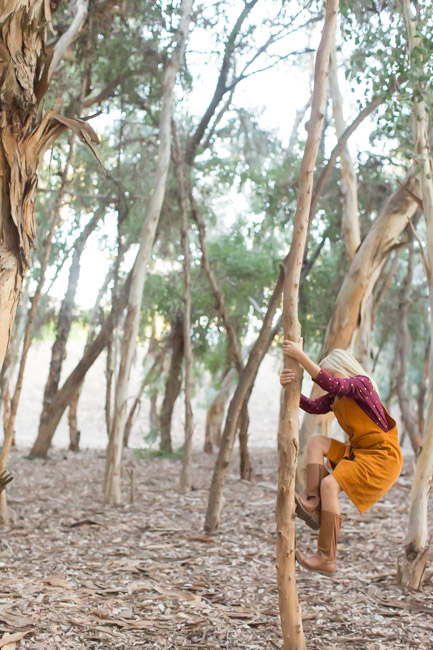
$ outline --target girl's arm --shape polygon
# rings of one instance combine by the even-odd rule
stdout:
[[[331,406],[334,400],[334,396],[330,394],[324,395],[316,399],[310,399],[301,394],[300,401],[300,408],[309,413],[317,415],[327,413],[331,411]],[[283,387],[285,387],[290,383],[297,381],[296,373],[289,369],[284,369],[281,373],[280,378],[280,382]]]
[[[293,358],[297,360],[300,364],[310,375],[314,380],[317,376],[321,370],[320,366],[313,362],[303,351],[303,341],[302,337],[298,343],[291,341],[285,340],[283,343],[283,351],[285,356]]]
[[[301,394],[300,403],[300,408],[309,413],[317,415],[318,414],[323,414],[327,413],[331,411],[331,406],[334,400],[334,396],[330,394],[324,395],[316,399],[312,399],[308,398]]]

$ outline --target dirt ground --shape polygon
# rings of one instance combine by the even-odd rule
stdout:
[[[275,566],[275,516],[276,452],[268,449],[252,449],[255,477],[252,484],[238,480],[237,457],[230,467],[219,535],[211,538],[203,534],[203,520],[214,457],[196,453],[193,490],[188,496],[178,493],[179,461],[164,459],[141,460],[127,451],[124,476],[124,505],[110,508],[103,503],[101,491],[104,468],[103,451],[89,450],[75,455],[55,449],[48,461],[28,460],[23,448],[11,452],[10,467],[15,476],[7,497],[14,518],[11,529],[0,529],[0,630],[13,636],[5,649],[60,650],[203,649],[264,650],[281,648]],[[396,561],[401,552],[406,526],[412,466],[409,458],[398,482],[384,500],[361,517],[343,495],[342,502],[344,520],[339,545],[337,577],[330,579],[298,569],[297,578],[308,650],[433,650],[433,569],[428,569],[423,593],[405,591],[395,583]],[[297,523],[297,546],[313,550],[317,534]]]

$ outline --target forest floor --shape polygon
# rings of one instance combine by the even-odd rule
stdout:
[[[9,465],[16,478],[8,490],[13,522],[10,529],[0,528],[0,648],[36,650],[193,649],[269,650],[281,647],[275,565],[275,518],[276,454],[272,449],[252,449],[255,477],[252,484],[238,480],[236,457],[229,470],[220,533],[211,538],[203,533],[203,521],[214,456],[195,454],[194,489],[189,495],[181,495],[177,487],[181,461],[158,458],[144,461],[127,451],[124,478],[124,506],[111,508],[103,503],[101,492],[105,460],[100,450],[89,450],[75,455],[55,449],[48,461],[28,460],[23,449],[12,450]],[[384,500],[361,517],[343,495],[342,506],[345,517],[340,538],[337,577],[330,579],[297,568],[297,580],[308,650],[433,650],[433,570],[428,569],[423,592],[408,591],[396,585],[396,562],[403,549],[413,462],[407,458],[402,476]],[[313,549],[317,534],[297,523],[297,545],[303,549]],[[11,642],[4,646],[7,632]]]

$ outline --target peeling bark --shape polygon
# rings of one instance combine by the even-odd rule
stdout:
[[[32,298],[26,321],[23,344],[19,369],[14,391],[8,410],[8,418],[5,417],[5,444],[12,443],[15,432],[15,424],[23,382],[28,353],[30,348],[33,328],[33,323],[42,293],[45,282],[46,273],[50,256],[53,238],[61,216],[61,208],[67,187],[67,182],[74,151],[74,135],[72,135],[69,141],[69,146],[68,155],[63,169],[61,175],[60,185],[52,218],[49,231],[44,244],[44,249],[38,282],[35,292]]]

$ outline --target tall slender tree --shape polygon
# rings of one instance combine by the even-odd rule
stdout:
[[[427,265],[430,312],[430,331],[433,335],[433,169],[429,141],[430,126],[427,99],[429,80],[421,75],[425,61],[425,53],[419,31],[424,17],[421,13],[421,6],[414,15],[410,0],[403,0],[402,4],[408,42],[410,67],[414,86],[413,103],[413,133],[415,144],[414,152],[421,189],[422,207],[427,227]],[[431,345],[429,359],[429,383],[426,414],[421,448],[416,465],[411,492],[408,531],[405,541],[405,555],[399,565],[399,577],[402,584],[418,589],[422,587],[429,547],[428,522],[427,509],[433,474],[433,349]],[[429,7],[425,6],[423,11],[430,11]]]
[[[294,371],[299,379],[296,383],[289,384],[284,394],[284,402],[279,425],[278,442],[279,459],[278,476],[278,488],[276,510],[277,532],[277,571],[280,611],[284,650],[302,650],[305,646],[302,625],[302,619],[296,586],[295,571],[295,504],[294,495],[297,458],[299,449],[298,428],[298,417],[302,369],[295,359],[285,359],[285,367]],[[283,326],[285,339],[296,341],[300,340],[301,330],[298,318],[298,304],[300,276],[306,243],[313,182],[313,174],[322,133],[326,99],[326,87],[331,49],[333,45],[339,0],[327,0],[325,21],[316,60],[314,86],[310,119],[308,123],[308,134],[300,172],[297,205],[294,221],[293,237],[287,263],[283,289]]]
[[[176,35],[177,44],[166,68],[163,83],[163,93],[159,132],[159,148],[155,176],[155,185],[149,204],[146,217],[140,235],[140,246],[134,264],[128,298],[128,306],[121,347],[121,357],[116,387],[115,406],[107,454],[104,491],[106,500],[111,503],[121,503],[121,461],[122,455],[129,381],[139,324],[140,310],[147,267],[152,249],[164,199],[170,155],[170,138],[173,107],[173,94],[176,78],[182,62],[188,33],[193,0],[183,0],[181,7],[181,19]]]

